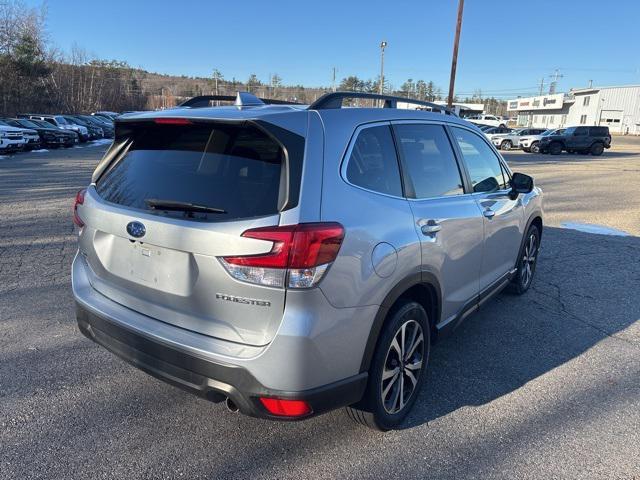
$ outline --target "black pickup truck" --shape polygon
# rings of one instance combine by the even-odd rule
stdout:
[[[555,135],[543,136],[540,141],[539,145],[541,153],[549,153],[556,156],[564,151],[571,153],[575,152],[582,153],[589,153],[593,155],[600,155],[611,146],[611,136],[608,127],[604,126],[578,126],[566,128],[561,135]]]

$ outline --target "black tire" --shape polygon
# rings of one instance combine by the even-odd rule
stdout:
[[[506,128],[506,125],[505,124],[501,124],[500,123],[499,128]]]
[[[597,143],[592,144],[590,148],[590,151],[591,155],[598,156],[602,155],[604,151],[604,144],[600,142],[595,142]]]
[[[517,271],[511,283],[511,291],[516,294],[521,295],[525,293],[530,287],[533,280],[538,258],[540,243],[540,231],[536,225],[531,225],[528,230],[518,256],[517,263]]]
[[[550,144],[549,149],[549,153],[552,155],[558,155],[562,153],[562,144],[558,142],[554,142]]]
[[[530,147],[530,152],[535,153],[540,153],[540,151],[539,142],[533,142]]]
[[[505,141],[501,142],[500,147],[503,150],[511,150],[511,149],[513,145],[511,141],[509,140],[503,140]]]
[[[416,400],[425,377],[430,351],[430,332],[428,316],[423,307],[417,302],[401,299],[389,313],[379,337],[375,352],[370,366],[368,383],[362,400],[355,405],[346,408],[347,414],[354,422],[379,431],[385,431],[397,428],[408,414]],[[405,343],[395,339],[405,327]],[[407,393],[404,389],[405,384],[412,389]],[[406,358],[400,357],[400,351],[409,356]],[[404,352],[406,344],[406,349],[411,351]],[[414,367],[419,364],[418,370]],[[388,377],[383,379],[383,374]]]

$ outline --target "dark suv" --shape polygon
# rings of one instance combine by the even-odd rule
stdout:
[[[589,153],[598,156],[611,146],[611,137],[608,127],[604,126],[580,126],[576,127],[569,127],[560,135],[551,135],[542,137],[539,144],[541,153],[549,153],[553,155],[559,155],[563,150],[569,153]]]

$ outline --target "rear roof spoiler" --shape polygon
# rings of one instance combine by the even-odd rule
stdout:
[[[212,102],[219,101],[234,102],[234,105],[242,107],[243,106],[276,105],[299,105],[301,103],[282,100],[260,98],[248,92],[238,92],[236,96],[222,95],[206,95],[193,97],[179,105],[179,107],[197,108],[210,107]]]

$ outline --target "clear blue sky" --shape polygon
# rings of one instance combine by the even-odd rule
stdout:
[[[373,79],[379,72],[379,43],[384,38],[388,43],[385,59],[385,75],[398,88],[407,78],[431,80],[447,92],[457,4],[456,0],[310,1],[116,0],[47,0],[47,27],[51,43],[68,52],[74,43],[101,58],[125,60],[134,66],[161,73],[208,76],[215,67],[227,77],[245,81],[252,72],[265,82],[271,73],[278,73],[286,84],[300,83],[306,86],[330,85],[332,66],[338,69],[338,79],[351,75]],[[459,55],[456,93],[465,96],[480,87],[484,94],[505,97],[534,94],[541,77],[547,77],[558,67],[564,76],[559,83],[560,90],[586,85],[590,78],[597,85],[640,83],[640,0],[634,0],[510,0],[466,0]],[[41,5],[41,0],[27,0],[28,4]]]

